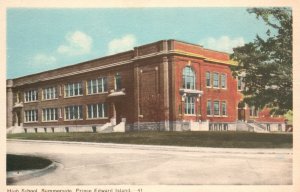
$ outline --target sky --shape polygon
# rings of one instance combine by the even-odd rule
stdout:
[[[78,63],[125,51],[131,50],[133,47],[166,39],[175,39],[201,45],[210,49],[232,53],[232,48],[243,45],[254,40],[257,34],[264,37],[268,27],[260,20],[258,20],[254,14],[249,14],[245,8],[109,8],[87,9],[54,9],[36,8],[32,9],[26,8],[9,8],[7,11],[7,78],[10,79]]]

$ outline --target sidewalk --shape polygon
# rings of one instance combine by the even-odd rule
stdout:
[[[150,145],[127,144],[104,143],[83,142],[65,141],[60,141],[38,140],[27,140],[11,139],[7,139],[7,142],[24,142],[24,143],[28,142],[33,143],[66,144],[66,145],[71,144],[76,144],[90,146],[97,146],[107,148],[131,149],[148,150],[171,151],[186,152],[190,152],[213,153],[217,153],[240,154],[287,154],[292,155],[293,153],[293,149],[291,148],[288,149],[284,148],[271,148],[273,149],[265,148],[222,148],[200,147],[195,147],[173,146]]]

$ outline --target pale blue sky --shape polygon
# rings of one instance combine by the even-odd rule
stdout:
[[[14,78],[78,63],[115,53],[132,49],[133,47],[165,39],[176,39],[185,41],[196,44],[200,44],[207,48],[228,52],[232,52],[232,47],[238,46],[251,41],[255,38],[256,34],[263,35],[267,29],[263,22],[256,19],[255,15],[247,13],[246,8],[127,8],[119,9],[113,8],[91,9],[20,9],[12,8],[7,10],[7,78]]]

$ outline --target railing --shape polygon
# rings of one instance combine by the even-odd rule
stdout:
[[[266,127],[254,121],[253,124],[254,124],[259,127],[265,130],[266,130]]]
[[[250,132],[254,132],[254,130],[255,128],[249,124],[247,123],[245,123],[248,128],[249,133]]]

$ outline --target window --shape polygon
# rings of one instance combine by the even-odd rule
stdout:
[[[119,73],[118,72],[115,76],[115,90],[121,90],[121,77]]]
[[[219,101],[214,101],[214,115],[220,115],[220,108]]]
[[[59,118],[62,118],[62,114],[63,108],[59,108]]]
[[[206,72],[206,85],[207,87],[211,87],[211,73],[210,72]]]
[[[81,83],[69,83],[71,84],[66,84],[65,87],[65,97],[79,96],[82,95],[82,87]]]
[[[38,120],[38,110],[25,110],[25,122],[37,122]]]
[[[245,86],[244,85],[244,78],[240,76],[238,76],[238,89],[239,91],[243,91]]]
[[[207,102],[207,107],[206,112],[207,110],[207,115],[212,115],[211,106],[211,102],[209,99]]]
[[[56,108],[46,108],[44,109],[43,110],[43,121],[57,121],[58,119],[58,109]]]
[[[44,100],[48,100],[57,98],[57,91],[56,87],[51,87],[43,89],[43,98]]]
[[[104,76],[103,78],[99,78],[94,80],[90,80],[87,82],[88,94],[93,94],[106,92],[107,90],[107,80]]]
[[[183,88],[188,89],[195,89],[195,74],[191,67],[188,66],[184,68],[183,71]]]
[[[17,92],[16,96],[17,98],[16,99],[18,104],[20,101],[21,95],[20,97],[20,92]]]
[[[82,119],[82,106],[79,106],[75,105],[73,106],[69,106],[65,107],[65,119],[67,120],[71,120]]]
[[[221,88],[225,89],[227,86],[227,78],[226,74],[221,74]]]
[[[195,97],[187,96],[185,100],[185,114],[195,114]]]
[[[222,101],[222,116],[226,116],[227,114],[227,106],[226,101]]]
[[[31,90],[27,91],[24,93],[25,99],[24,98],[25,102],[30,102],[37,101],[38,99],[38,91],[36,90]]]
[[[213,87],[215,88],[219,88],[219,74],[217,73],[213,73]]]
[[[95,118],[102,118],[107,117],[107,105],[103,103],[99,104],[93,104],[87,105],[87,110],[88,118],[92,119]]]
[[[250,108],[250,116],[253,117],[257,117],[258,115],[258,109],[257,109],[253,106],[251,107]]]

